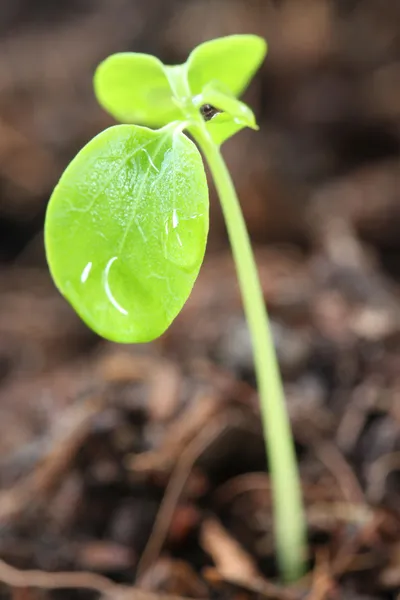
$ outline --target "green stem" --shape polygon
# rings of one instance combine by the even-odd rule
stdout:
[[[192,133],[207,159],[221,203],[235,262],[242,295],[244,308],[252,339],[256,374],[259,391],[262,420],[271,477],[277,556],[282,576],[287,581],[294,581],[303,574],[306,545],[306,530],[300,482],[290,424],[286,408],[283,388],[259,277],[246,226],[236,192],[228,170],[218,147],[213,143],[204,127],[199,125]]]

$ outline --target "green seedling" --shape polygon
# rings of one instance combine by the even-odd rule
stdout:
[[[235,35],[200,44],[183,65],[167,66],[153,56],[134,53],[122,53],[109,56],[98,68],[93,79],[98,102],[122,124],[108,128],[87,144],[70,163],[53,192],[46,215],[45,242],[48,262],[55,284],[90,328],[105,338],[118,342],[147,342],[160,336],[177,316],[190,294],[203,260],[209,225],[208,188],[200,148],[208,164],[221,202],[235,262],[248,324],[252,338],[263,425],[272,482],[276,547],[281,573],[286,581],[294,580],[303,574],[305,551],[305,524],[294,448],[274,346],[252,249],[234,186],[220,151],[221,144],[244,127],[257,128],[253,111],[237,98],[246,88],[266,55],[265,40],[253,35]],[[188,131],[195,144],[183,131]]]

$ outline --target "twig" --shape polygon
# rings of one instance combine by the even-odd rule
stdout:
[[[286,588],[282,588],[266,580],[260,573],[253,559],[238,542],[228,532],[217,519],[212,517],[205,520],[201,529],[201,543],[205,551],[213,558],[216,568],[206,568],[205,577],[212,580],[218,577],[224,582],[244,588],[254,593],[259,594],[271,599],[280,600],[297,600],[300,595],[297,591]]]
[[[52,435],[53,444],[43,462],[29,475],[9,490],[0,493],[0,521],[8,521],[16,517],[35,499],[35,502],[45,501],[61,480],[74,455],[80,447],[87,434],[94,416],[99,413],[103,405],[103,400],[98,397],[90,397],[84,403],[71,407],[62,415],[60,425]]]
[[[0,581],[12,588],[66,589],[90,589],[96,591],[104,598],[115,600],[189,600],[179,596],[159,594],[141,590],[136,588],[117,584],[102,575],[88,572],[65,572],[51,573],[38,570],[20,570],[7,564],[7,563],[0,559]]]
[[[385,454],[376,459],[368,468],[367,495],[370,502],[374,503],[378,503],[382,501],[385,491],[385,486],[387,479],[391,472],[396,471],[400,471],[400,451],[396,451],[391,453]]]
[[[51,573],[38,570],[20,570],[7,564],[6,562],[0,559],[0,580],[4,583],[11,587],[22,588],[61,589],[74,589],[78,588],[91,589],[97,591],[101,594],[107,596],[121,587],[104,577],[95,573],[83,572],[65,572]]]
[[[364,493],[353,471],[338,448],[333,443],[327,442],[316,443],[314,447],[314,451],[317,457],[320,461],[331,473],[335,477],[337,481],[343,496],[346,500],[352,504],[366,504]]]
[[[308,600],[324,600],[330,596],[334,587],[334,583],[329,562],[328,549],[321,549],[316,555],[316,564],[313,572],[310,592]]]
[[[202,524],[200,536],[200,542],[204,549],[213,559],[218,571],[224,579],[242,584],[254,583],[255,580],[259,580],[261,576],[254,561],[251,557],[244,549],[226,530],[216,518],[212,517],[206,519]]]
[[[208,423],[183,451],[179,459],[168,483],[164,497],[162,501],[149,539],[138,565],[137,572],[137,579],[139,580],[146,570],[153,564],[160,552],[164,543],[175,509],[189,476],[192,468],[198,459],[209,446],[215,440],[227,429],[233,427],[241,425],[242,416],[235,411],[220,418],[215,419],[213,423]]]
[[[148,451],[134,456],[128,459],[128,467],[133,473],[170,472],[181,456],[183,451],[203,428],[207,429],[207,426],[218,414],[221,409],[221,404],[216,396],[202,396],[195,399],[195,401],[169,426],[168,431],[159,447],[155,450]]]

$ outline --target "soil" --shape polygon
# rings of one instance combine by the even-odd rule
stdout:
[[[154,600],[158,598],[322,600],[400,599],[400,5],[392,1],[229,1],[66,2],[11,0],[0,5],[0,599],[27,600],[112,598]],[[308,523],[309,550],[307,574],[293,586],[279,582],[272,529],[271,484],[265,456],[249,338],[220,211],[213,192],[209,252],[191,298],[168,332],[153,344],[130,347],[104,342],[89,332],[54,288],[46,268],[42,235],[44,211],[50,192],[66,164],[86,141],[113,122],[94,102],[90,76],[96,64],[110,52],[129,49],[157,53],[167,62],[181,62],[194,44],[211,37],[241,31],[258,33],[268,38],[271,54],[245,97],[257,113],[261,132],[243,132],[226,145],[225,155],[234,175],[256,251],[265,298],[269,308],[297,450]]]

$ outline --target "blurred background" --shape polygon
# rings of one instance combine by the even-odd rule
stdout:
[[[198,598],[254,597],[256,592],[267,598],[399,598],[400,573],[400,3],[391,0],[213,0],[1,0],[0,15],[0,558],[19,568],[82,571],[106,575],[130,593],[134,582],[149,594],[161,591]],[[128,50],[153,53],[169,64],[181,63],[198,42],[233,33],[255,33],[268,39],[269,55],[244,97],[257,115],[260,132],[243,131],[223,147],[256,249],[265,297],[269,307],[299,457],[310,534],[309,574],[290,595],[270,582],[276,577],[269,492],[250,346],[221,213],[213,191],[208,255],[191,299],[169,331],[154,344],[127,348],[102,341],[84,327],[55,289],[47,271],[43,243],[43,224],[47,201],[62,171],[82,146],[114,121],[95,102],[92,86],[93,69],[110,53]],[[97,598],[89,583],[72,582],[73,590],[55,592],[16,583],[6,565],[0,562],[0,599]]]

